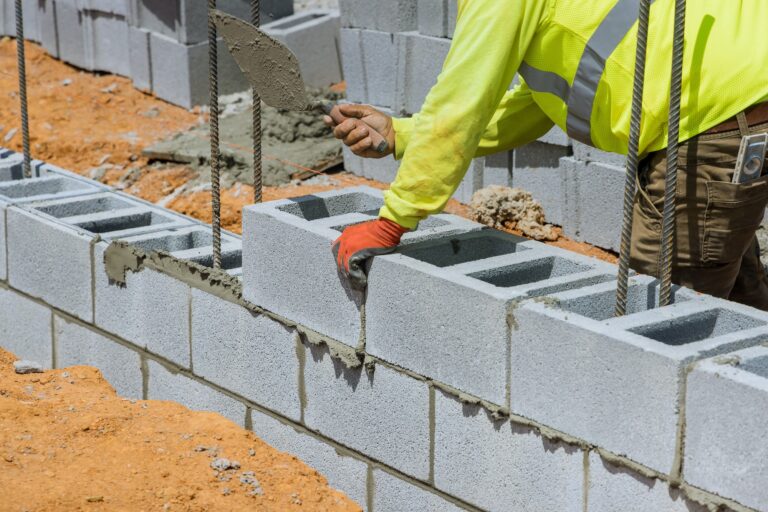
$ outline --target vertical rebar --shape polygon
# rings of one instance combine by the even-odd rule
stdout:
[[[23,173],[25,178],[31,177],[31,166],[28,111],[25,57],[25,45],[23,23],[23,15],[22,0],[15,0],[15,9],[17,56],[18,73],[22,131],[23,157]]]
[[[262,200],[262,158],[261,135],[261,101],[258,93],[254,88],[253,93],[253,124],[252,128],[253,142],[253,172],[254,202],[259,204]],[[260,27],[260,0],[251,0],[251,21],[254,26]]]
[[[667,164],[662,229],[660,277],[661,281],[659,300],[659,306],[665,306],[671,303],[672,271],[673,250],[675,241],[675,220],[679,141],[679,137],[684,47],[685,19],[686,0],[676,0],[675,5],[673,50],[670,101],[667,156]]]
[[[216,7],[216,0],[208,0],[208,31],[209,53],[209,88],[210,92],[209,107],[209,118],[211,153],[210,160],[211,168],[212,219],[213,257],[213,268],[219,269],[221,265],[221,202],[220,179],[219,113],[218,94],[217,32],[214,15]]]
[[[630,131],[626,167],[626,174],[623,209],[624,213],[622,229],[617,287],[616,316],[623,316],[626,312],[631,244],[633,212],[639,161],[639,143],[641,132],[642,112],[645,71],[651,0],[641,0],[639,5],[638,28],[636,51]]]

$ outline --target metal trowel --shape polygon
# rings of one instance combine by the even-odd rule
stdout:
[[[251,24],[218,10],[214,10],[213,15],[220,34],[224,39],[231,54],[256,92],[266,104],[278,109],[300,111],[317,110],[331,116],[337,124],[342,122],[347,118],[337,112],[332,114],[333,102],[310,102],[307,96],[297,57],[282,43]],[[383,154],[388,152],[388,143],[379,133],[371,129],[369,133],[375,150]]]

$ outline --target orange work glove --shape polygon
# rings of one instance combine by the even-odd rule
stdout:
[[[333,242],[332,250],[336,258],[339,270],[350,282],[353,288],[361,290],[367,286],[367,277],[364,270],[364,264],[366,260],[374,256],[393,252],[400,242],[402,235],[409,230],[392,221],[384,218],[374,220],[347,227],[339,238]]]

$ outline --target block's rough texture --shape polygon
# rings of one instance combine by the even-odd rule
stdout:
[[[396,94],[394,109],[396,112],[413,114],[419,111],[428,93],[435,83],[448,53],[451,41],[447,39],[430,37],[421,35],[416,32],[403,32],[396,34],[395,39],[397,50],[397,71]]]
[[[629,470],[612,464],[604,460],[596,452],[591,452],[589,456],[589,482],[587,504],[586,510],[590,512],[611,512],[615,511],[632,512],[660,511],[667,512],[705,512],[707,508],[687,500],[678,489],[671,488],[668,484],[660,480],[647,478]]]
[[[434,37],[451,38],[455,29],[457,16],[458,4],[458,0],[418,0],[418,30],[421,34]]]
[[[331,357],[327,347],[306,346],[305,379],[306,393],[305,424],[344,445],[362,452],[371,457],[417,478],[426,479],[429,472],[429,391],[426,383],[412,378],[378,364],[371,373],[364,368],[349,369],[341,362]]]
[[[192,352],[194,373],[263,406],[295,420],[300,419],[299,364],[296,354],[297,332],[265,316],[255,314],[242,307],[201,291],[194,289],[192,293]]]
[[[338,11],[315,9],[311,9],[261,26],[264,31],[285,44],[294,54],[298,59],[303,80],[309,87],[327,87],[342,80],[341,66],[338,53],[339,41],[340,19]]]
[[[242,427],[245,423],[246,405],[210,387],[179,373],[173,373],[170,369],[150,359],[147,363],[148,373],[148,384],[147,399],[154,400],[168,400],[177,402],[191,409],[218,413]]]
[[[493,420],[488,412],[480,406],[466,404],[440,391],[436,391],[435,418],[434,478],[436,488],[490,511],[524,510],[533,512],[582,511],[583,500],[584,454],[576,448],[549,442],[531,429],[514,425],[507,420]]]
[[[423,488],[405,481],[383,470],[375,469],[373,473],[373,511],[378,512],[401,512],[406,510],[410,512],[458,512],[464,509],[457,506],[438,495]]]
[[[764,484],[768,479],[768,441],[765,435],[765,412],[768,408],[768,347],[761,346],[706,360],[698,364],[688,376],[686,399],[686,424],[684,478],[690,484],[713,492],[759,510],[768,510],[768,490]]]
[[[623,215],[623,199],[625,180],[625,169],[614,165],[596,162],[585,164],[572,158],[562,158],[561,164],[565,177],[565,185],[566,189],[563,216],[563,225],[566,236],[608,249],[618,251],[620,244],[620,238]]]
[[[519,148],[514,151],[514,169],[512,175],[512,186],[528,191],[543,207],[547,222],[560,225],[572,222],[564,213],[564,207],[566,203],[565,176],[564,170],[560,167],[560,159],[568,155],[569,149],[563,146],[539,142],[535,142]]]
[[[38,362],[47,368],[51,368],[53,364],[52,356],[53,352],[52,339],[52,313],[48,308],[33,301],[11,290],[0,289],[0,346],[20,358]]]
[[[344,78],[347,84],[347,98],[350,102],[371,104],[388,109],[394,106],[397,65],[397,54],[394,34],[383,32],[367,30],[343,28],[340,35],[340,47]]]
[[[366,483],[367,464],[308,434],[302,432],[267,415],[254,410],[250,410],[252,429],[254,433],[271,446],[277,449],[294,455],[327,478],[330,486],[344,492],[360,506],[365,507],[367,494]]]
[[[516,310],[514,316],[516,326],[511,345],[511,408],[513,412],[627,457],[655,470],[669,474],[674,468],[684,370],[692,361],[760,342],[766,335],[766,314],[739,305],[680,290],[674,305],[657,308],[657,283],[647,276],[630,279],[628,316],[613,319],[616,284],[610,282],[578,290],[550,295],[550,304],[529,302]]]
[[[417,30],[417,0],[340,0],[339,4],[342,18],[342,25],[345,27],[360,28],[393,33],[413,30]]]
[[[54,330],[58,368],[81,365],[87,365],[97,367],[120,397],[142,399],[143,378],[141,371],[141,361],[138,353],[90,329],[56,316],[54,322]]]

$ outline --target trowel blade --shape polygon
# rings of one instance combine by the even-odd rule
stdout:
[[[275,108],[287,110],[307,110],[308,100],[298,61],[294,54],[282,43],[251,24],[218,10],[214,10],[213,15],[219,31],[226,43],[229,51],[247,78],[251,85],[265,103]]]

